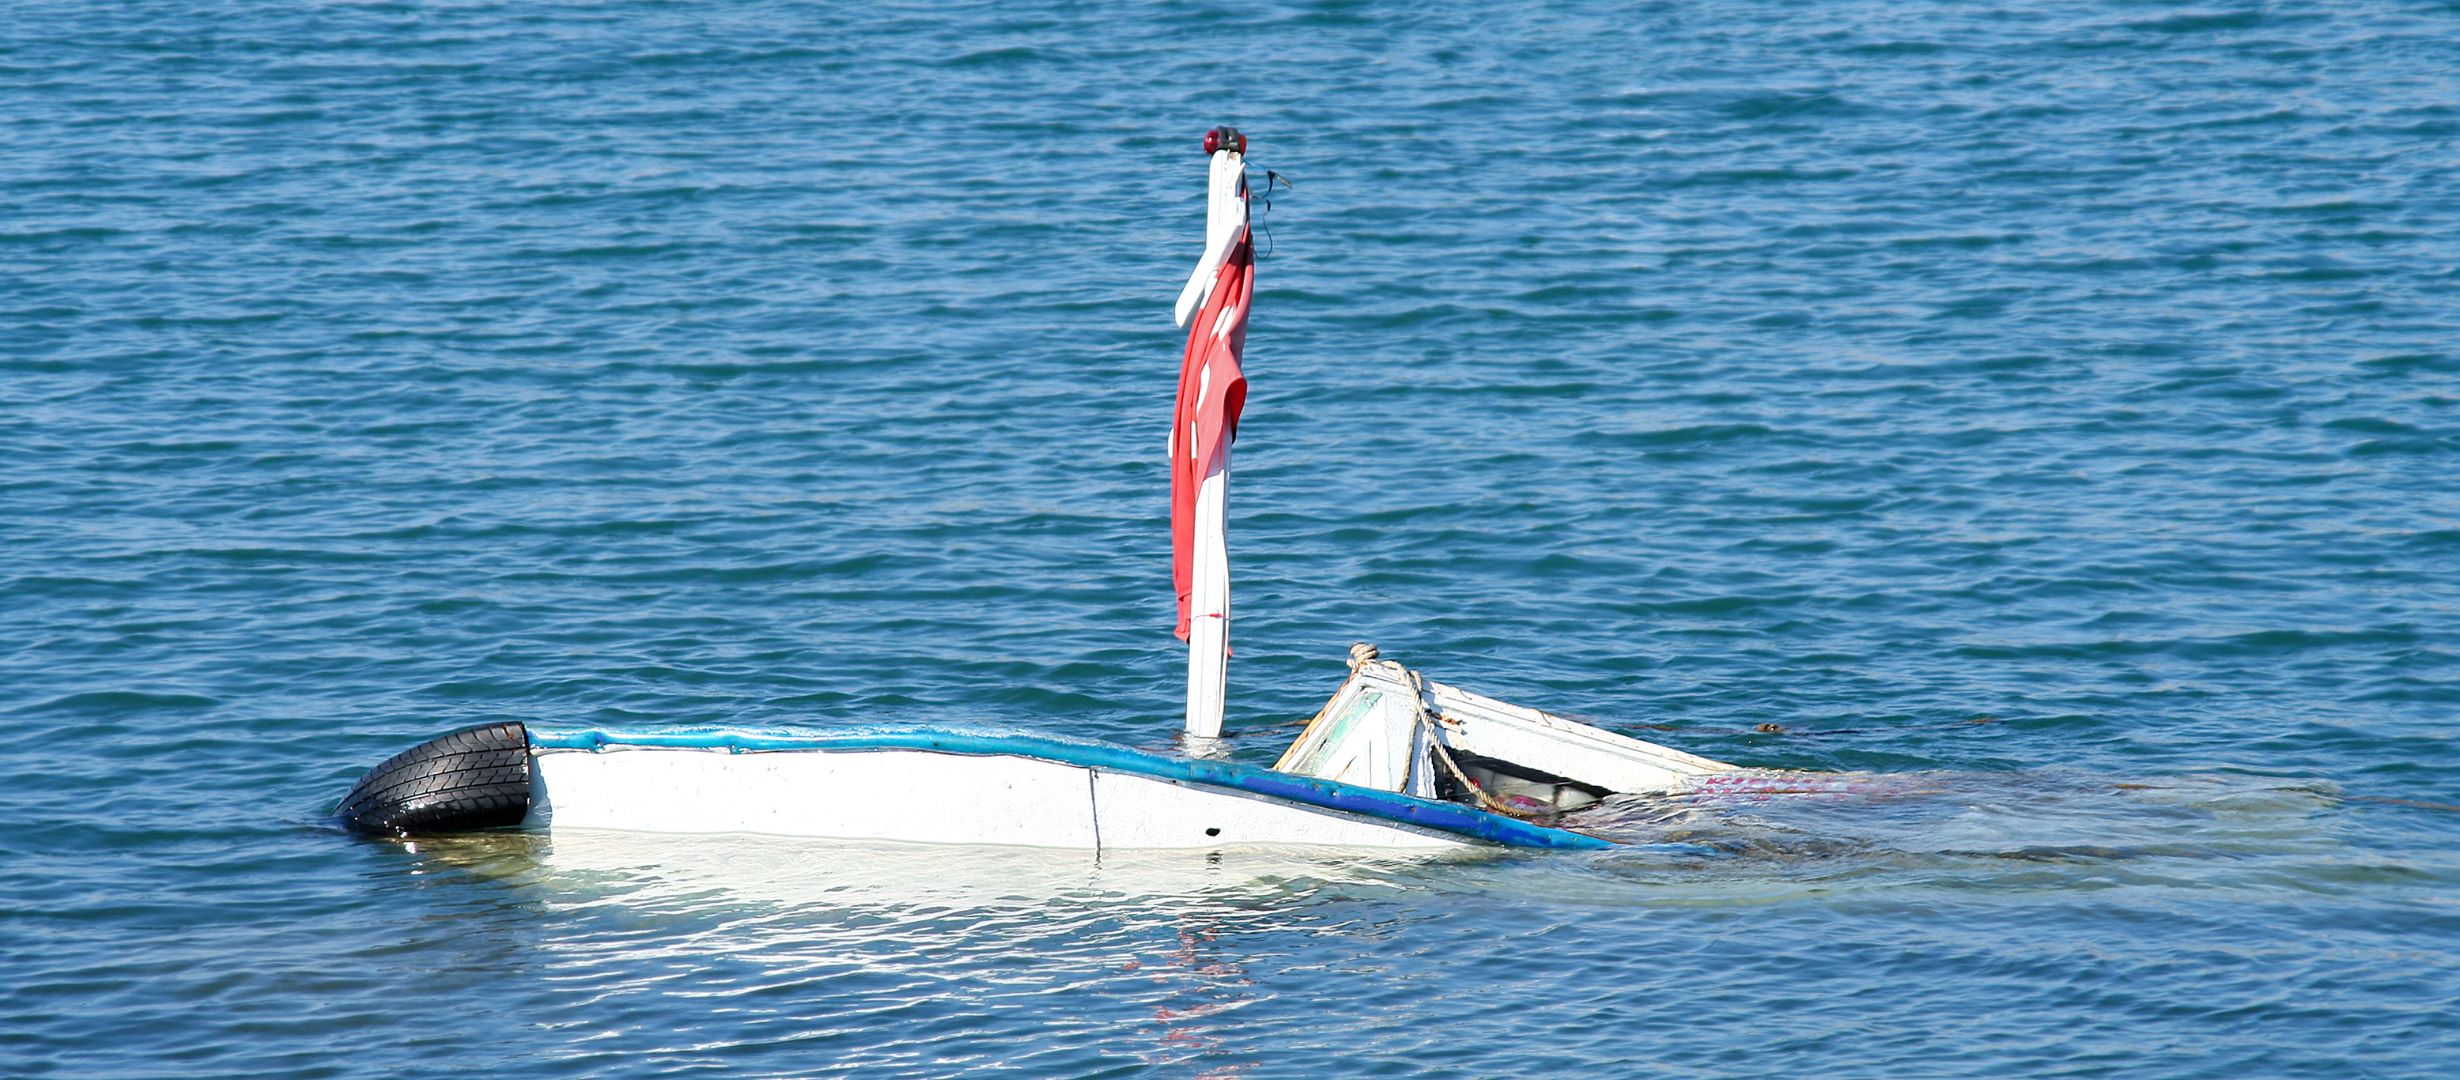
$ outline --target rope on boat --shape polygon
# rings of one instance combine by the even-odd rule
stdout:
[[[1414,669],[1395,664],[1405,675],[1413,694],[1417,729],[1424,731],[1434,759],[1484,808],[1492,812],[1523,821],[1539,822],[1539,816],[1511,806],[1493,797],[1464,773],[1438,735],[1434,713],[1430,707],[1421,675]],[[1351,665],[1353,670],[1365,663],[1374,661],[1378,655],[1376,647],[1366,642],[1351,646]]]
[[[1493,798],[1463,772],[1439,740],[1430,740],[1433,756],[1459,784],[1475,798],[1483,808],[1495,813],[1526,821],[1536,821],[1538,816],[1507,805]]]
[[[1439,736],[1434,713],[1429,706],[1422,676],[1416,670],[1393,662],[1390,666],[1402,674],[1412,690],[1415,708],[1415,730],[1424,732],[1434,758],[1456,782],[1486,810],[1524,821],[1538,821],[1538,816],[1515,808],[1493,797],[1464,773]],[[1356,642],[1349,649],[1348,666],[1353,672],[1368,664],[1380,662],[1379,647],[1367,642]]]

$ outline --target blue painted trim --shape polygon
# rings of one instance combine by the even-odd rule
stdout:
[[[528,740],[536,748],[590,750],[611,746],[727,750],[731,752],[913,750],[970,755],[1009,755],[1228,789],[1381,820],[1399,822],[1512,847],[1563,849],[1599,849],[1613,846],[1610,842],[1575,832],[1544,827],[1454,803],[1418,798],[1339,782],[1286,774],[1241,763],[1170,758],[1111,743],[991,729],[916,727],[863,727],[816,731],[731,728],[656,728],[544,729],[531,726]]]

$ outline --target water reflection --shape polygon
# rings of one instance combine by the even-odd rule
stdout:
[[[2377,888],[2382,867],[2343,846],[2347,817],[2328,785],[2225,776],[2119,783],[2078,773],[1847,776],[1823,787],[1612,801],[1566,822],[1625,842],[1612,852],[1373,858],[1320,853],[1093,853],[848,844],[762,837],[688,837],[589,832],[484,834],[408,844],[425,881],[495,895],[482,910],[510,913],[518,957],[491,956],[539,995],[537,1010],[583,1018],[557,1050],[586,1072],[611,1053],[676,1065],[765,1061],[780,1050],[890,1071],[955,1074],[1035,1048],[1017,1067],[1066,1074],[1152,1069],[1230,1077],[1270,1057],[1257,1029],[1293,1023],[1326,995],[1412,995],[1449,984],[1444,958],[1485,934],[1549,935],[1605,925],[1659,948],[1688,948],[1691,935],[1653,936],[1630,927],[1729,926],[1731,916],[1778,904],[1816,923],[1851,905],[1928,906],[1996,895],[2065,894],[2114,888],[2329,893]]]
[[[1223,1027],[1264,996],[1248,970],[1258,940],[1349,932],[1343,903],[1395,898],[1424,878],[1479,864],[1480,859],[1275,852],[1105,853],[855,844],[743,836],[690,837],[571,831],[483,834],[408,843],[424,870],[453,872],[521,894],[538,912],[534,947],[542,982],[586,990],[592,1003],[632,1000],[644,988],[799,1042],[859,1041],[867,1055],[910,1053],[936,1061],[1016,1019],[1015,1010],[1055,997],[1067,1004],[1072,1024],[1106,1029],[1097,1044],[1138,1064],[1227,1076],[1245,1069]],[[1091,1060],[1052,1067],[1067,1072],[1103,1065]]]
[[[743,902],[859,909],[1003,909],[1148,903],[1179,907],[1251,910],[1266,902],[1333,891],[1401,888],[1407,875],[1424,867],[1482,861],[1486,855],[1363,855],[1352,852],[1259,849],[1213,853],[1086,851],[849,842],[745,835],[686,836],[607,831],[487,832],[407,843],[408,848],[441,864],[531,887],[557,902],[584,903],[619,898],[636,905],[698,902],[722,896]]]

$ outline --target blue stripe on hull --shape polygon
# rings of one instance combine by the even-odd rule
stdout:
[[[591,750],[612,746],[725,750],[736,752],[914,750],[971,755],[1007,755],[1234,790],[1376,819],[1407,824],[1512,847],[1597,850],[1612,844],[1577,832],[1543,827],[1469,807],[1229,762],[1169,758],[1115,744],[1007,731],[939,728],[866,727],[819,731],[796,731],[731,728],[547,729],[529,728],[530,744],[539,748]]]

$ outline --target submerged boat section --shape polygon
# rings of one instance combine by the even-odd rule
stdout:
[[[1745,772],[1742,768],[1431,681],[1403,665],[1380,659],[1374,645],[1353,648],[1351,675],[1277,762],[1275,769],[1428,798],[1464,801],[1509,814],[1547,818],[1589,806],[1612,794],[1676,793],[1690,790],[1714,777]]]

